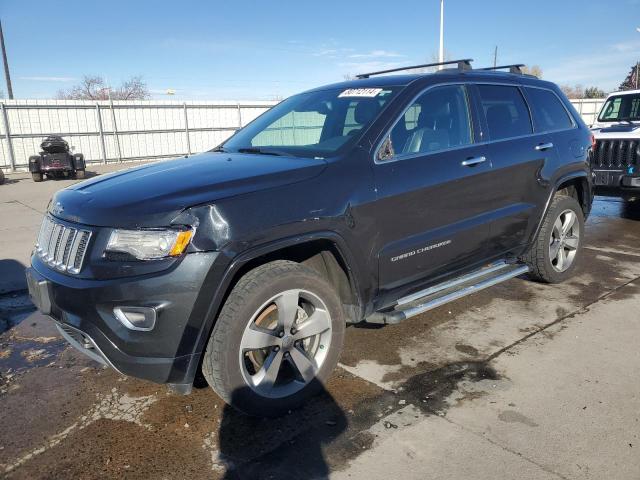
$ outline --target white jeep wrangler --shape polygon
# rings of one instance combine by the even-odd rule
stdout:
[[[640,90],[614,92],[608,96],[592,128],[595,139],[591,160],[591,165],[594,176],[595,193],[602,195],[619,196],[629,200],[640,198]]]

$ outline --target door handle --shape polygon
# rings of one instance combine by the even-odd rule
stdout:
[[[544,151],[550,149],[554,147],[553,143],[549,142],[547,143],[542,143],[538,145],[535,146],[535,150],[540,151]]]
[[[487,160],[485,156],[480,156],[476,157],[471,157],[461,162],[462,167],[463,166],[473,166],[484,162]]]

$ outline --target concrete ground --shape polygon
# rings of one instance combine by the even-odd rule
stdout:
[[[577,277],[562,285],[546,286],[518,278],[450,304],[396,326],[380,328],[348,328],[342,361],[322,395],[281,419],[246,418],[227,407],[208,387],[196,388],[191,396],[174,396],[158,385],[124,377],[97,365],[64,345],[49,321],[34,311],[25,295],[21,276],[50,194],[72,181],[49,181],[35,185],[24,175],[10,175],[7,184],[0,186],[0,317],[10,329],[0,336],[0,471],[8,478],[242,478],[305,479],[310,478],[365,479],[410,478],[423,479],[640,479],[640,348],[640,205],[627,204],[615,199],[599,198],[587,226],[587,243]],[[98,174],[111,167],[97,167]]]

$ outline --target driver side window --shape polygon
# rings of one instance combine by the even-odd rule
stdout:
[[[378,155],[380,161],[388,160],[440,151],[471,144],[472,140],[471,120],[465,86],[460,85],[454,85],[432,88],[419,97],[405,112],[393,128],[388,138],[383,143]]]

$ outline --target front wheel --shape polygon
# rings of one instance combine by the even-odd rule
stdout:
[[[210,386],[230,405],[250,415],[263,416],[277,416],[299,406],[310,397],[322,390],[323,384],[337,364],[343,343],[345,320],[340,300],[334,289],[315,271],[301,264],[289,261],[274,261],[258,267],[244,275],[235,286],[226,301],[214,327],[203,358],[202,371]]]
[[[537,237],[534,243],[523,259],[531,268],[530,276],[534,279],[548,283],[560,283],[573,276],[581,252],[584,230],[584,212],[575,198],[563,195],[556,195],[552,200]]]

